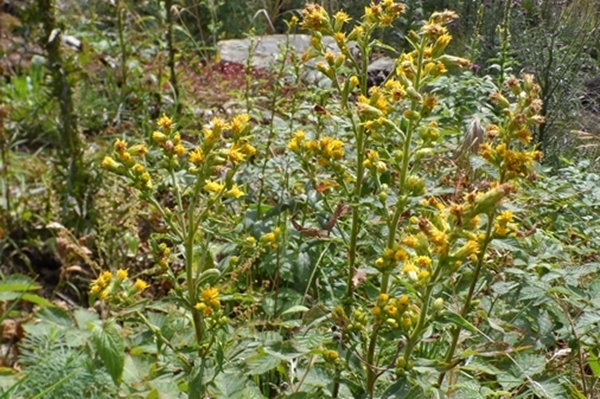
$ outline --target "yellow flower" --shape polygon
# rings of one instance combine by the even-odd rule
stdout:
[[[232,188],[225,193],[225,197],[231,197],[238,198],[244,195],[244,192],[240,190],[238,186],[236,185],[235,184]]]
[[[179,156],[182,156],[184,153],[185,155],[185,147],[181,144],[177,144],[173,149],[174,153]]]
[[[217,288],[215,287],[208,287],[210,288],[203,289],[201,292],[201,297],[203,302],[209,306],[216,308],[220,306],[220,302],[218,298],[219,296],[219,292]]]
[[[388,305],[385,309],[386,313],[390,316],[394,317],[398,315],[398,310],[396,306],[392,305]]]
[[[231,130],[234,138],[238,138],[245,131],[249,121],[251,117],[247,114],[241,114],[234,117],[231,123]]]
[[[471,255],[475,255],[479,252],[480,248],[478,242],[474,240],[469,240],[455,253],[452,256],[459,259],[471,256]]]
[[[324,8],[317,4],[309,3],[302,12],[303,22],[302,20],[301,26],[306,29],[315,31],[323,33],[331,30],[330,22],[327,13]]]
[[[118,269],[116,273],[116,277],[118,281],[121,281],[127,278],[128,278],[128,273],[127,269]]]
[[[497,219],[498,221],[501,225],[505,225],[513,220],[513,214],[510,210],[506,210],[499,215]]]
[[[163,129],[166,130],[170,130],[172,127],[172,119],[167,116],[164,113],[163,116],[157,121],[157,125]]]
[[[344,154],[343,148],[344,144],[341,140],[335,139],[331,137],[324,137],[319,141],[319,145],[323,151],[324,155],[329,159],[334,159],[338,160],[342,158]]]
[[[205,156],[203,151],[202,148],[198,147],[191,151],[188,156],[191,163],[197,166],[199,166],[203,164],[205,160]]]
[[[398,300],[398,304],[403,307],[405,307],[409,304],[410,300],[408,296],[406,295],[401,295],[399,299]]]
[[[224,120],[217,117],[216,118],[215,116],[211,122],[211,126],[214,133],[212,134],[218,135],[229,127],[229,126]]]
[[[377,317],[378,316],[381,314],[381,308],[378,306],[376,306],[372,308],[371,313],[375,316]]]
[[[240,149],[237,145],[233,145],[229,150],[227,154],[227,156],[230,162],[235,165],[236,164],[245,160],[245,156],[244,155],[240,150]]]
[[[199,310],[197,311],[203,312],[207,307],[208,306],[204,303],[200,302],[195,305],[195,309]]]
[[[140,279],[137,279],[134,284],[134,287],[137,293],[143,291],[148,288],[149,285],[144,281]]]
[[[148,153],[148,150],[145,144],[137,144],[137,145],[131,146],[129,149],[129,153],[134,156],[142,156]]]
[[[168,138],[168,136],[163,133],[158,131],[154,131],[152,134],[152,139],[158,143],[159,144],[163,144]]]
[[[417,238],[411,235],[406,237],[402,240],[403,244],[410,248],[414,248],[415,247],[417,243]]]
[[[394,257],[394,259],[399,262],[405,261],[407,258],[408,257],[406,251],[403,250],[403,249],[399,249],[395,252]]]
[[[105,286],[111,281],[112,277],[112,273],[110,271],[106,271],[102,273],[101,274],[97,280],[100,286]]]
[[[126,141],[120,139],[116,139],[115,143],[114,144],[114,150],[118,153],[122,154],[123,153],[127,150],[127,146],[128,146]]]
[[[406,317],[402,319],[402,324],[403,328],[408,329],[412,326],[412,320],[408,317]]]
[[[351,17],[345,12],[341,10],[340,10],[334,15],[334,19],[337,25],[337,23],[340,23],[341,24],[349,22],[351,19]]]
[[[108,290],[104,289],[106,290],[101,291],[99,295],[100,299],[107,301],[109,297],[109,290]]]
[[[432,232],[431,237],[432,242],[438,247],[441,249],[447,246],[447,235],[443,232],[436,229],[436,230]]]
[[[426,256],[419,256],[415,258],[415,263],[418,265],[423,268],[428,268],[431,266],[432,260],[430,257]]]
[[[102,289],[103,288],[96,284],[94,284],[91,286],[90,293],[91,295],[95,295],[99,293]]]
[[[263,242],[271,243],[276,241],[276,237],[274,233],[272,232],[268,233],[267,233],[261,236],[260,241]]]
[[[108,156],[105,156],[102,162],[102,167],[108,170],[112,171],[116,171],[118,170],[120,166],[112,157]]]
[[[412,263],[410,262],[406,262],[403,268],[403,272],[406,274],[408,274],[412,272],[418,272],[418,268]]]
[[[344,44],[346,37],[345,33],[343,32],[336,32],[333,36],[334,39],[338,45],[344,45]]]
[[[252,146],[252,145],[248,143],[244,143],[244,144],[241,148],[240,146],[240,151],[244,154],[250,156],[254,155],[256,152],[256,148]]]
[[[132,167],[132,171],[136,174],[140,175],[144,173],[145,171],[145,170],[144,166],[138,163],[137,163]]]
[[[208,181],[204,187],[205,190],[208,191],[215,193],[220,193],[224,188],[224,184],[215,182],[213,181]]]

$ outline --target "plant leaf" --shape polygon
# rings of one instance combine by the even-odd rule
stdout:
[[[92,332],[92,342],[96,351],[116,385],[119,386],[123,373],[125,361],[124,344],[123,340],[116,329],[113,323],[107,323],[102,326],[94,325]]]

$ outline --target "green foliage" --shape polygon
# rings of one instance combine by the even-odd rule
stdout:
[[[98,318],[83,310],[76,312],[76,320],[79,324],[74,324],[69,315],[65,312],[56,308],[47,308],[37,313],[39,321],[26,327],[25,339],[22,343],[20,361],[27,371],[26,375],[21,378],[11,387],[4,392],[6,398],[17,398],[21,397],[36,398],[79,398],[83,395],[92,398],[112,398],[115,393],[110,378],[89,355],[86,345],[89,335],[86,330],[87,325],[81,325],[82,320],[91,320]]]

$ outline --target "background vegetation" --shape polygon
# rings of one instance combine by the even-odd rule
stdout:
[[[435,397],[600,398],[598,250],[600,246],[598,152],[600,109],[600,4],[595,0],[510,1],[408,0],[402,12],[388,1],[321,1],[322,9],[297,0],[192,0],[87,2],[83,1],[5,1],[0,16],[0,322],[0,397],[14,398],[142,397],[147,398],[356,398]],[[306,33],[318,38],[343,32],[357,41],[360,58],[337,37],[343,60],[320,52],[317,38],[312,42],[321,78],[307,82],[306,57],[283,42],[278,62],[270,70],[222,62],[216,48],[218,40],[274,33]],[[397,59],[399,67],[379,90],[370,88],[366,66],[382,54]],[[431,54],[441,34],[426,29],[439,23],[453,38]],[[441,12],[448,8],[460,14],[456,20]],[[444,73],[425,68],[427,59]],[[374,16],[364,8],[382,10]]]

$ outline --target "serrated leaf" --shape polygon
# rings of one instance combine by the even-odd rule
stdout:
[[[115,384],[119,386],[122,378],[125,362],[124,343],[113,323],[105,323],[102,327],[97,325],[93,327],[91,340],[98,355],[102,361]]]
[[[259,389],[256,387],[246,387],[241,393],[239,397],[239,399],[264,399],[264,397],[261,393]]]
[[[498,381],[504,390],[509,391],[521,385],[523,381],[523,378],[517,377],[511,373],[507,372],[501,372],[497,377]]]
[[[536,397],[539,397],[547,399],[561,399],[566,397],[566,393],[564,389],[559,382],[551,381],[533,381],[533,380],[529,382],[532,389],[536,394]]]
[[[515,360],[518,365],[518,369],[521,374],[522,372],[524,376],[530,377],[539,374],[544,371],[546,364],[546,360],[544,356],[527,353],[519,353],[515,358]]]

